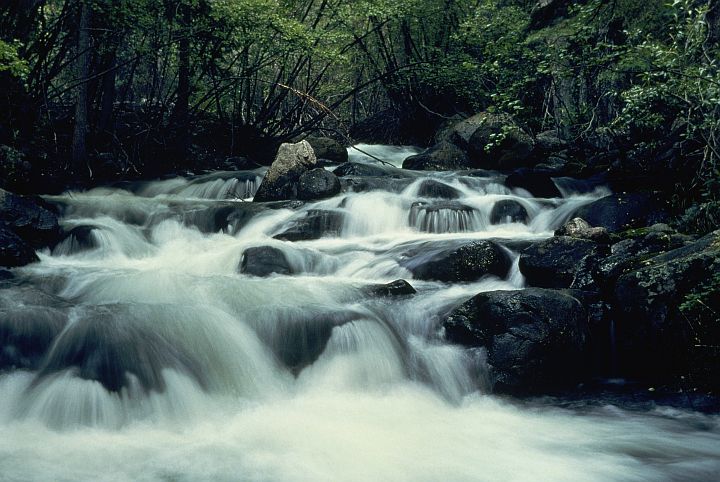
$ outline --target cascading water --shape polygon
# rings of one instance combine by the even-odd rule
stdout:
[[[0,283],[0,330],[3,366],[16,368],[0,374],[0,480],[659,480],[709,478],[720,470],[720,429],[717,418],[669,409],[633,413],[610,406],[570,410],[517,407],[485,393],[487,370],[482,350],[470,352],[445,343],[437,329],[443,314],[480,291],[523,288],[513,242],[546,238],[580,206],[604,194],[601,190],[546,201],[504,188],[496,179],[444,173],[414,173],[403,188],[352,193],[313,203],[260,205],[241,201],[254,193],[262,173],[252,171],[94,190],[49,198],[63,208],[63,223],[72,235],[52,252],[40,253],[40,262],[15,271],[15,279]],[[408,263],[450,245],[489,237],[504,245],[515,263],[504,279],[490,276],[475,282],[451,284],[413,279]],[[263,278],[238,273],[250,248],[264,249],[285,270]],[[411,297],[372,297],[369,287],[401,278],[408,279],[419,293]],[[517,203],[526,217],[522,222],[503,216],[493,220],[493,210],[501,200]],[[391,149],[374,148],[381,155]]]

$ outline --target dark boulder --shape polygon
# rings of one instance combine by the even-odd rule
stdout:
[[[387,176],[380,177],[362,176],[349,176],[340,178],[341,185],[344,192],[366,192],[378,190],[399,193],[409,186],[413,182],[413,178],[399,178]]]
[[[616,322],[618,349],[624,369],[635,374],[666,377],[672,374],[679,375],[687,372],[693,368],[689,362],[689,355],[698,343],[702,344],[702,331],[680,312],[679,308],[687,295],[720,271],[720,231],[716,231],[693,243],[644,260],[638,269],[621,275],[616,283],[612,307]],[[720,367],[714,367],[715,376],[720,375]]]
[[[288,275],[292,273],[290,265],[283,251],[277,248],[269,246],[261,246],[259,247],[252,247],[245,250],[242,256],[239,268],[240,273],[261,277],[265,277],[274,274]]]
[[[594,288],[593,270],[599,259],[602,249],[596,242],[564,236],[557,236],[535,244],[525,249],[520,256],[519,265],[520,270],[530,285],[545,288],[563,288],[590,289]]]
[[[297,198],[298,181],[301,175],[316,165],[317,159],[309,143],[303,141],[296,144],[281,144],[275,159],[267,172],[254,197],[255,202],[284,200]]]
[[[546,156],[552,153],[560,152],[567,147],[567,142],[560,138],[560,136],[557,130],[549,130],[538,133],[535,137],[535,142],[537,151]]]
[[[59,240],[61,233],[57,217],[51,206],[39,197],[17,195],[7,191],[0,189],[0,225],[4,225],[24,240],[35,249],[54,245]]]
[[[514,171],[505,179],[505,185],[510,188],[520,188],[525,190],[534,196],[544,198],[558,198],[563,196],[553,180],[553,172],[539,169],[534,169],[522,168]]]
[[[427,253],[404,262],[403,265],[410,270],[416,279],[433,280],[448,282],[470,282],[475,281],[487,275],[493,275],[503,278],[508,274],[511,264],[508,254],[502,247],[491,241],[476,241],[453,249]]]
[[[490,214],[490,224],[517,223],[526,223],[529,218],[528,213],[524,206],[517,201],[510,199],[504,199],[495,203]]]
[[[519,394],[537,393],[574,382],[583,374],[586,364],[583,352],[587,338],[587,313],[576,298],[554,290],[532,288],[518,291],[496,291],[480,293],[453,311],[443,323],[446,337],[449,341],[469,347],[485,347],[492,372],[495,391]]]
[[[222,166],[224,169],[231,170],[241,171],[242,170],[253,170],[261,167],[261,165],[246,157],[238,156],[233,156],[225,159]]]
[[[604,197],[582,207],[576,211],[575,216],[584,219],[593,226],[605,227],[609,232],[615,232],[631,228],[648,226],[657,223],[665,222],[669,217],[667,201],[657,194],[641,192],[642,193],[614,194]]]
[[[389,166],[383,166],[374,164],[355,162],[347,162],[337,167],[333,172],[337,177],[352,176],[370,176],[379,177],[392,175],[396,169]]]
[[[475,221],[476,214],[474,209],[456,201],[442,201],[433,203],[417,202],[413,203],[410,210],[409,219],[409,225],[422,232],[439,233],[449,233],[473,231],[478,227]]]
[[[341,189],[341,185],[336,175],[331,172],[321,168],[317,168],[306,172],[300,176],[297,188],[297,197],[301,200],[314,200],[327,198],[337,195]]]
[[[584,239],[601,243],[607,243],[611,240],[609,234],[605,228],[601,227],[592,227],[591,225],[581,218],[576,217],[568,221],[561,227],[556,230],[554,234],[557,236],[567,236],[579,239]]]
[[[449,200],[458,199],[461,195],[460,191],[444,183],[431,179],[421,181],[417,194],[419,197],[445,199]]]
[[[511,116],[504,114],[495,114],[487,112],[482,112],[462,121],[455,125],[452,138],[453,142],[462,148],[467,150],[476,167],[505,170],[528,166],[532,161],[532,155],[534,148],[534,139],[522,129]]]
[[[367,291],[371,296],[380,297],[390,297],[405,296],[415,294],[416,290],[405,280],[399,279],[392,282],[385,284],[372,285],[367,287]]]
[[[339,142],[331,138],[325,137],[318,137],[312,136],[305,139],[312,147],[318,159],[324,159],[336,163],[343,163],[348,161],[348,152],[346,148],[342,146]]]
[[[469,169],[471,166],[467,153],[451,142],[443,141],[434,146],[418,154],[409,157],[405,159],[402,165],[403,169],[420,170],[431,170],[440,171]]]
[[[342,229],[344,222],[344,217],[342,211],[320,210],[309,210],[303,217],[292,222],[288,228],[274,237],[278,239],[289,241],[298,241],[319,239],[323,237],[331,237],[338,236]]]
[[[12,231],[0,225],[0,266],[11,267],[23,266],[39,260],[34,249]]]

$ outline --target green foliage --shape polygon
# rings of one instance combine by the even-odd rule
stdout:
[[[12,76],[23,80],[29,72],[29,68],[28,63],[19,56],[18,52],[20,47],[20,43],[14,42],[10,43],[0,40],[0,73],[5,72],[9,73]]]

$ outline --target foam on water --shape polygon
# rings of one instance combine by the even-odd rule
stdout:
[[[14,271],[18,280],[1,286],[0,301],[1,329],[17,329],[25,319],[17,313],[37,313],[37,328],[50,344],[40,360],[19,357],[22,368],[0,373],[0,476],[1,480],[413,480],[654,480],[709,477],[720,470],[720,430],[717,417],[679,411],[631,412],[612,407],[570,411],[537,406],[516,406],[487,394],[488,372],[483,349],[468,351],[443,341],[441,319],[455,306],[481,291],[519,289],[525,285],[512,243],[546,238],[579,207],[606,193],[596,189],[548,201],[506,189],[494,179],[435,173],[420,174],[399,192],[375,191],[343,194],[324,201],[274,209],[225,199],[246,196],[238,181],[256,175],[252,173],[174,180],[73,193],[49,198],[63,206],[63,225],[68,229],[86,226],[92,243],[39,253],[41,262]],[[434,255],[477,239],[493,239],[503,245],[514,263],[505,277],[487,277],[471,283],[453,284],[413,279],[406,261]],[[292,274],[257,278],[237,271],[245,249],[268,245],[284,255]],[[528,213],[529,223],[490,224],[492,205],[506,198],[520,203]],[[413,297],[379,298],[367,294],[371,285],[407,278],[419,293]],[[460,196],[453,200],[419,197],[420,183],[430,178],[454,188]],[[296,242],[278,240],[290,225],[321,231]],[[25,349],[20,332],[10,333],[3,357]],[[228,229],[229,212],[242,221]]]

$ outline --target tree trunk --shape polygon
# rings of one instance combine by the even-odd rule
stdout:
[[[78,174],[87,164],[86,138],[88,130],[88,85],[87,80],[89,76],[90,58],[90,39],[89,32],[91,17],[91,8],[88,3],[80,1],[80,16],[77,49],[76,74],[80,83],[77,89],[77,96],[75,110],[75,121],[72,146],[72,170]]]
[[[179,154],[184,157],[186,156],[189,148],[189,112],[190,82],[190,35],[191,13],[189,5],[182,5],[179,23],[181,27],[178,48],[178,84],[176,102],[171,116],[172,122],[175,128],[177,145],[181,152]]]

